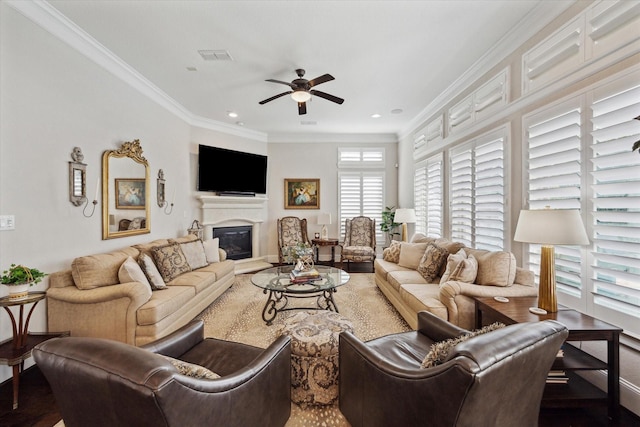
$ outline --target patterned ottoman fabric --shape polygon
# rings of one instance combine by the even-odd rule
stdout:
[[[300,312],[286,320],[280,331],[280,335],[287,335],[291,337],[292,361],[292,383],[291,398],[293,402],[302,405],[328,405],[336,401],[338,396],[338,354],[339,334],[343,331],[353,332],[353,324],[338,313],[330,311],[316,311],[312,312]]]

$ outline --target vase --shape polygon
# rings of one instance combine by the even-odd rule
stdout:
[[[6,285],[8,289],[8,298],[11,300],[20,300],[26,298],[28,295],[29,288],[31,285],[31,283],[24,283],[22,284]]]

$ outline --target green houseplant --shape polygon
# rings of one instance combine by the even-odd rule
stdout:
[[[42,280],[47,274],[35,268],[31,268],[21,265],[11,264],[10,268],[3,271],[2,276],[0,276],[0,283],[9,286],[9,297],[12,299],[17,299],[27,297],[29,287],[42,281]]]
[[[390,244],[391,240],[393,240],[393,235],[400,235],[400,232],[396,232],[397,228],[400,224],[394,222],[395,210],[395,206],[391,207],[385,207],[385,209],[382,213],[382,220],[380,224],[381,231],[385,232],[386,236],[387,244]]]

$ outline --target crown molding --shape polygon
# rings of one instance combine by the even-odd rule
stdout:
[[[202,128],[221,132],[264,142],[267,140],[267,134],[260,132],[241,128],[199,116],[193,114],[100,43],[47,2],[43,0],[26,1],[22,0],[4,0],[4,2],[28,19],[36,24],[106,70],[170,112],[190,125]]]
[[[373,144],[398,143],[398,138],[396,134],[387,133],[381,134],[355,133],[351,134],[339,133],[279,133],[277,134],[269,134],[268,139],[268,143],[364,143]]]
[[[444,91],[441,93],[412,120],[407,127],[398,133],[398,138],[403,139],[420,127],[436,113],[442,110],[448,102],[478,80],[478,76],[482,76],[489,72],[495,65],[506,58],[527,41],[540,31],[554,19],[574,4],[575,0],[569,1],[547,1],[538,3],[533,10],[529,13],[508,32],[488,51]]]

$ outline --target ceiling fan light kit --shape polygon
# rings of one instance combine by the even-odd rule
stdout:
[[[299,115],[306,114],[306,102],[310,100],[312,95],[317,96],[338,104],[342,104],[345,100],[327,93],[312,89],[315,86],[335,79],[329,74],[325,74],[311,80],[307,80],[303,78],[306,70],[297,68],[296,73],[299,76],[290,83],[273,79],[268,79],[265,81],[282,84],[289,86],[292,90],[287,91],[276,95],[259,102],[260,106],[266,103],[286,95],[291,94],[292,99],[298,103],[298,111]]]

